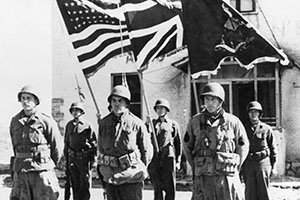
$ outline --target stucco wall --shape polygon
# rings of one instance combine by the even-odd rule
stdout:
[[[299,36],[300,28],[300,16],[297,5],[299,5],[299,1],[295,0],[284,1],[278,0],[257,0],[257,13],[253,13],[245,16],[260,33],[271,42],[276,47],[283,50],[289,57],[291,59],[297,63],[300,63],[299,45],[294,44],[299,44],[300,40]],[[299,133],[300,123],[299,116],[300,118],[300,104],[299,100],[300,96],[300,70],[296,68],[287,68],[283,67],[281,70],[281,109],[282,125],[283,131],[281,135],[286,142],[286,161],[287,165],[286,168],[293,168],[291,165],[299,166],[300,158],[300,145],[299,147],[300,139]],[[284,160],[284,152],[279,152],[279,156]],[[299,170],[299,177],[300,175],[300,168]]]
[[[299,102],[300,96],[300,70],[296,68],[291,69],[285,69],[282,74],[281,84],[282,104],[282,126],[285,130],[286,134],[285,133],[287,144],[287,148],[286,157],[287,161],[294,160],[296,159],[300,161],[300,131],[300,100]]]
[[[278,155],[277,154],[276,168],[278,172],[278,175],[281,176],[285,174],[286,168],[286,138],[285,136],[286,134],[284,129],[277,129],[275,130],[274,131],[275,139],[276,143],[276,147]]]

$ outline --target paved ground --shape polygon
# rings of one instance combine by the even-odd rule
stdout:
[[[300,200],[300,183],[299,179],[295,178],[288,177],[281,180],[281,181],[277,180],[271,183],[270,192],[271,200]],[[186,179],[181,179],[178,183],[178,187],[177,185],[178,190],[176,193],[176,200],[190,200],[192,195],[191,190],[190,192],[191,184],[190,179],[188,178]],[[9,199],[9,196],[11,188],[11,182],[9,174],[0,174],[0,200],[5,200]],[[97,180],[93,180],[93,187],[91,190],[92,196],[91,200],[100,200],[104,199],[103,196],[103,190]],[[146,184],[143,193],[143,200],[153,200],[153,192],[152,188],[150,184]],[[60,192],[60,196],[59,200],[64,200],[63,195],[64,197],[64,188],[63,190],[64,181],[60,179],[60,183],[62,187]]]
[[[103,191],[102,188],[92,188],[91,193],[92,193],[92,197],[91,200],[102,200],[104,199],[102,193],[103,195]],[[3,200],[8,200],[11,188],[4,187],[0,187],[0,199]],[[177,192],[176,194],[178,200],[187,200],[191,199],[191,192]],[[143,195],[143,200],[153,200],[153,191],[151,190],[144,190]],[[64,196],[63,189],[62,189],[59,200],[64,200]]]

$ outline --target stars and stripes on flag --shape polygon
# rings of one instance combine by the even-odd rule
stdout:
[[[146,64],[150,61],[175,49],[179,48],[183,46],[183,29],[182,22],[180,16],[180,11],[176,9],[169,9],[151,0],[121,0],[122,6],[124,11],[128,26],[132,47],[133,54],[134,54],[137,67],[140,68],[147,65]]]
[[[57,0],[58,5],[64,21],[77,57],[85,76],[90,77],[100,69],[106,62],[106,61],[115,56],[121,54],[130,50],[130,42],[128,30],[125,19],[124,14],[118,10],[105,10],[98,6],[95,2],[86,0]]]
[[[99,0],[57,0],[58,5],[72,42],[77,58],[86,77],[90,77],[100,69],[110,58],[123,53],[128,52],[128,56],[132,56],[131,52],[133,53],[137,68],[144,66],[150,61],[175,49],[183,46],[183,29],[181,20],[178,9],[169,9],[159,4],[152,0],[125,0],[119,5],[115,3],[106,4]]]

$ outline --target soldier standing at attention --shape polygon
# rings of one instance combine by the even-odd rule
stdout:
[[[189,123],[186,134],[184,137],[184,148],[187,160],[191,166],[193,171],[193,200],[239,200],[244,198],[239,177],[239,170],[248,153],[249,147],[249,143],[244,126],[238,118],[232,114],[226,113],[222,106],[225,99],[225,93],[223,88],[220,84],[212,82],[207,84],[203,89],[200,97],[205,106],[205,110],[199,114],[194,116]]]
[[[180,170],[180,159],[182,152],[182,145],[180,131],[178,123],[167,116],[168,112],[170,112],[170,106],[168,101],[163,98],[159,98],[155,104],[154,109],[158,116],[158,118],[152,120],[155,131],[154,134],[156,136],[159,150],[158,154],[154,156],[148,167],[148,170],[150,177],[154,190],[154,200],[175,200],[176,184],[176,168]],[[165,191],[165,199],[163,196],[163,191]]]
[[[260,103],[256,101],[250,101],[247,107],[247,110],[249,118],[249,123],[245,125],[246,130],[250,143],[250,147],[248,156],[245,161],[242,167],[242,173],[245,184],[245,194],[246,200],[269,200],[270,198],[268,193],[269,183],[270,176],[276,174],[276,170],[275,165],[276,159],[275,142],[273,130],[270,126],[260,121],[263,111],[262,107]]]
[[[147,166],[152,158],[153,154],[153,147],[151,143],[150,135],[143,121],[134,115],[129,111],[130,97],[131,97],[129,89],[121,85],[118,85],[113,88],[108,98],[108,101],[111,106],[111,112],[99,122],[98,148],[99,152],[99,158],[100,172],[103,176],[105,183],[108,200],[141,200],[142,198],[143,181],[147,176]]]
[[[12,170],[13,170],[13,185],[10,197],[11,200],[54,200],[58,199],[59,191],[58,181],[54,169],[55,165],[57,164],[63,152],[63,138],[59,131],[57,124],[53,119],[39,111],[38,106],[40,103],[40,96],[36,87],[30,85],[26,85],[20,91],[17,96],[23,108],[17,115],[12,118],[10,125],[10,132],[14,155]]]
[[[70,176],[73,195],[74,200],[89,200],[91,195],[90,196],[91,181],[92,177],[91,172],[93,166],[96,161],[97,153],[97,141],[95,132],[90,122],[86,121],[83,117],[85,113],[84,108],[82,103],[78,102],[71,103],[71,105],[69,110],[73,117],[73,119],[67,123],[65,133],[65,148],[64,150],[65,156],[68,156],[68,168]]]

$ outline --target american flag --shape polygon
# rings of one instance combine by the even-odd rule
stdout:
[[[106,62],[106,61],[115,56],[121,54],[130,50],[130,41],[127,27],[124,15],[119,9],[104,9],[97,5],[95,1],[81,0],[57,0],[57,2],[67,29],[77,57],[85,76],[90,77],[100,69]]]
[[[143,67],[150,61],[175,49],[183,46],[183,28],[180,16],[180,11],[175,9],[169,9],[151,0],[121,0],[122,5],[127,21],[130,36],[132,45],[132,49],[136,60],[136,64],[138,68]]]

